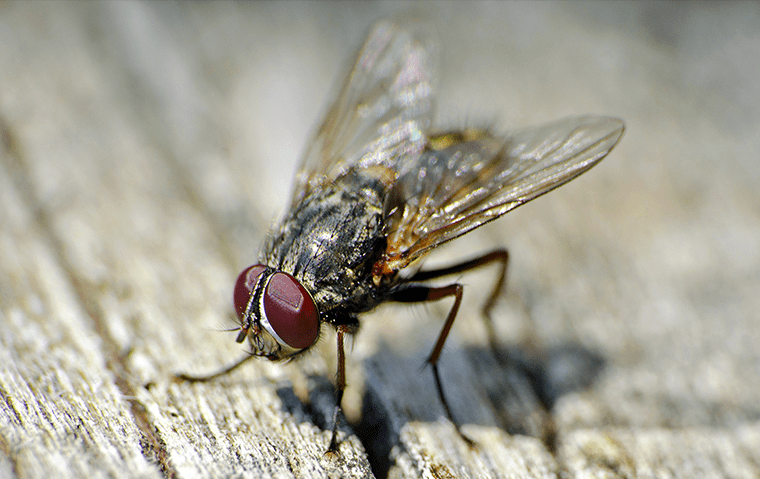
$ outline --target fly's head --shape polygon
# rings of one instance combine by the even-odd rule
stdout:
[[[276,361],[290,358],[302,352],[314,344],[319,336],[320,322],[319,313],[312,297],[300,282],[291,275],[268,267],[264,265],[258,264],[247,268],[238,276],[234,291],[234,305],[240,324],[240,332],[237,338],[238,344],[248,338],[252,348],[252,354]]]

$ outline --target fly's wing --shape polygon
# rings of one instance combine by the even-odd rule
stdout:
[[[296,177],[293,203],[297,202],[311,190],[344,174],[351,168],[365,168],[382,177],[391,185],[397,175],[394,165],[398,158],[417,156],[424,148],[433,108],[433,88],[436,57],[432,31],[423,24],[407,22],[403,24],[383,21],[374,26],[358,54],[354,65],[320,127],[309,143]]]
[[[542,126],[513,132],[502,139],[480,130],[453,132],[431,137],[427,149],[412,162],[404,165],[404,170],[391,190],[386,207],[387,248],[384,256],[375,267],[376,274],[390,274],[401,269],[433,248],[501,216],[511,210],[569,181],[592,167],[608,154],[622,136],[624,129],[623,122],[615,118],[586,116],[565,119]]]

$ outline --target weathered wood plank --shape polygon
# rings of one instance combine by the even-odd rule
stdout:
[[[0,4],[0,255],[0,474],[4,477],[158,477],[366,477],[373,473],[393,477],[756,477],[760,475],[758,437],[760,374],[758,299],[760,256],[758,84],[746,61],[760,50],[751,19],[758,7],[747,3],[714,12],[702,7],[553,5],[448,5],[435,14],[443,29],[442,118],[500,118],[499,124],[523,126],[565,115],[590,112],[623,116],[629,129],[617,150],[590,174],[437,253],[430,265],[506,244],[512,253],[508,293],[495,311],[503,348],[496,357],[487,347],[477,309],[493,273],[467,274],[465,304],[441,362],[452,407],[480,448],[468,450],[442,416],[429,372],[419,368],[435,339],[446,304],[420,308],[385,307],[367,318],[351,352],[342,460],[321,456],[329,438],[335,341],[330,334],[306,360],[284,365],[257,363],[207,384],[172,384],[172,372],[209,373],[243,353],[228,334],[212,330],[228,328],[230,286],[237,271],[253,260],[269,223],[286,204],[294,163],[336,77],[372,22],[398,9],[399,5],[297,4],[7,4]]]
[[[601,477],[668,477],[679,478],[712,477],[749,478],[757,477],[758,464],[756,459],[760,440],[758,425],[734,428],[654,429],[631,428],[607,430],[575,430],[564,436],[559,451],[559,458],[571,475],[582,478]]]
[[[55,248],[36,219],[22,192],[9,180],[12,176],[5,166],[16,159],[13,151],[5,149],[0,173],[0,245],[3,264],[0,280],[3,308],[0,318],[2,333],[0,388],[2,424],[2,449],[8,477],[47,477],[55,470],[63,477],[99,477],[118,476],[123,471],[132,471],[135,477],[159,477],[158,471],[144,454],[139,427],[132,414],[128,390],[119,387],[115,378],[105,365],[109,358],[102,340],[82,309],[81,303]]]
[[[95,42],[82,37],[86,32],[113,26],[108,22],[144,22],[135,28],[148,28],[153,14],[141,5],[122,11],[118,5],[106,6],[98,12],[105,20],[68,6],[44,6],[56,9],[55,14],[40,6],[19,18],[30,32],[37,21],[52,21],[54,28],[22,39],[32,43],[20,47],[40,51],[40,56],[29,59],[6,115],[9,163],[19,163],[15,176],[21,189],[28,189],[27,215],[37,212],[63,278],[48,277],[64,291],[73,290],[74,315],[95,335],[100,338],[103,357],[98,364],[80,364],[87,374],[82,380],[88,388],[68,401],[91,403],[105,381],[123,404],[106,407],[97,402],[92,405],[108,417],[127,416],[127,425],[142,429],[125,438],[142,469],[99,453],[80,455],[74,450],[41,440],[32,455],[52,458],[33,470],[26,455],[12,456],[18,475],[46,475],[63,461],[70,476],[120,475],[121,471],[186,476],[365,477],[371,473],[356,439],[346,441],[341,462],[322,457],[328,433],[310,422],[302,404],[295,399],[285,378],[261,374],[272,369],[268,364],[250,368],[248,380],[226,388],[223,382],[206,386],[166,385],[171,372],[192,366],[190,359],[199,359],[198,344],[208,344],[200,325],[220,324],[219,316],[209,311],[226,311],[230,279],[204,210],[193,204],[195,194],[184,180],[171,143],[173,136],[156,139],[150,128],[164,119],[156,113],[143,123],[140,119],[141,102],[133,95],[162,93],[143,89],[122,89],[130,79],[144,80],[117,59],[120,38]],[[122,434],[105,429],[98,423],[75,426],[87,413],[76,410],[62,417],[75,419],[72,427],[56,415],[45,414],[66,440],[77,442],[73,427],[81,427],[84,435],[106,436],[96,444],[108,450],[110,441],[122,440]],[[214,367],[231,358],[230,343],[219,341],[206,362]],[[60,358],[43,369],[48,374],[79,374]],[[9,383],[6,395],[10,404],[27,399],[16,383]],[[6,436],[10,452],[24,444],[24,437]],[[65,312],[72,307],[56,299],[49,309]],[[40,325],[56,326],[44,315],[39,316]],[[73,320],[66,329],[84,329]],[[252,387],[260,397],[241,392]],[[177,270],[175,259],[188,267]],[[44,143],[33,140],[44,132]],[[143,388],[149,382],[158,383],[155,388]],[[101,54],[103,62],[89,63]],[[102,471],[96,459],[106,462]]]

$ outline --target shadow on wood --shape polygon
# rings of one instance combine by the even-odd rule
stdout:
[[[511,435],[538,437],[553,451],[555,438],[551,409],[561,396],[591,386],[606,362],[600,355],[580,345],[568,343],[544,349],[504,348],[494,351],[486,347],[470,347],[457,351],[447,351],[442,358],[442,372],[445,393],[455,416],[462,425],[476,424],[482,426],[498,428]],[[353,427],[367,450],[374,474],[381,478],[386,477],[393,464],[392,449],[397,446],[404,447],[400,432],[408,423],[445,421],[445,414],[433,384],[432,375],[424,365],[425,356],[420,351],[408,357],[397,354],[383,344],[378,353],[366,361],[367,380],[361,422]]]

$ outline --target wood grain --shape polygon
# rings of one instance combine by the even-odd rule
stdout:
[[[177,4],[121,3],[0,3],[0,477],[760,477],[760,187],[760,90],[748,59],[760,53],[757,4],[727,5],[719,12],[705,6],[550,4],[447,4],[430,13],[442,27],[443,81],[439,98],[442,125],[498,118],[497,126],[524,126],[573,114],[607,114],[625,118],[628,130],[617,150],[586,176],[439,251],[427,263],[444,264],[500,246],[510,247],[509,287],[495,313],[501,348],[491,352],[478,311],[495,273],[487,270],[462,277],[466,301],[441,361],[447,395],[475,448],[468,447],[444,418],[429,371],[422,369],[448,305],[419,308],[388,306],[368,316],[351,347],[340,458],[324,457],[334,402],[335,338],[330,332],[305,359],[289,364],[254,362],[217,381],[199,384],[171,382],[174,372],[209,373],[245,354],[233,341],[230,296],[235,274],[253,260],[268,227],[285,206],[297,157],[335,82],[371,23],[400,9],[400,4]]]

